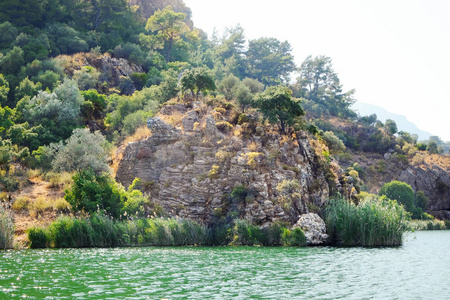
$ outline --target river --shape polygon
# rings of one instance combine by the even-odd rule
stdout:
[[[425,231],[407,234],[403,247],[393,248],[346,248],[324,247],[291,248],[275,247],[210,247],[78,249],[12,250],[0,252],[0,299],[222,299],[450,299],[450,231]]]

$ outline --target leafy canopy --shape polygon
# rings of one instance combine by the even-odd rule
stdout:
[[[256,105],[262,113],[265,119],[266,119],[272,124],[278,123],[281,132],[286,133],[287,127],[293,125],[297,117],[302,116],[304,112],[299,102],[292,98],[292,91],[288,88],[284,86],[276,86],[274,87],[270,87],[256,97]]]

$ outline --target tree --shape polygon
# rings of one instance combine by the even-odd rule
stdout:
[[[15,27],[9,22],[5,22],[0,24],[0,49],[2,49],[9,48],[14,42],[18,34],[16,27]]]
[[[14,46],[14,48],[7,53],[7,54],[2,57],[0,57],[0,73],[7,75],[7,74],[16,75],[18,74],[21,68],[24,64],[25,63],[24,59],[24,55],[23,51],[20,47]]]
[[[182,92],[184,93],[189,89],[194,97],[194,94],[197,100],[198,100],[199,93],[206,90],[213,91],[215,90],[216,86],[213,78],[210,74],[207,69],[203,68],[195,68],[185,72],[182,76],[180,81],[181,85]]]
[[[266,119],[272,124],[279,123],[281,133],[286,133],[287,127],[294,124],[296,118],[303,115],[304,112],[298,101],[292,98],[292,91],[288,88],[284,86],[276,86],[274,87],[270,87],[256,97],[256,105],[262,113],[265,119]]]
[[[75,171],[79,172],[82,170],[91,169],[97,174],[110,170],[107,162],[108,158],[108,154],[106,148],[107,143],[105,137],[99,132],[92,133],[87,129],[75,129],[71,137],[66,140],[65,144],[51,145],[56,151],[55,157],[52,163],[53,168],[58,171]]]
[[[274,38],[262,38],[249,41],[249,46],[246,55],[247,68],[246,73],[248,77],[256,79],[266,85],[275,85],[289,82],[289,75],[294,71],[296,67],[294,62],[294,58],[291,53],[292,49],[290,44],[286,41],[282,42]]]
[[[184,21],[186,17],[186,13],[177,13],[171,8],[173,7],[169,5],[162,10],[157,11],[149,18],[145,27],[146,30],[154,32],[157,34],[158,38],[154,39],[149,37],[148,39],[153,48],[158,45],[157,40],[160,36],[167,44],[166,62],[170,62],[172,48],[175,42],[184,34],[190,31],[189,27],[185,23]],[[141,35],[141,40],[145,41],[146,39]]]
[[[9,91],[9,84],[2,74],[0,74],[0,105],[4,105],[6,103]]]
[[[379,196],[384,195],[388,198],[392,200],[396,200],[405,207],[405,210],[411,212],[415,209],[414,200],[414,191],[410,185],[404,182],[394,180],[390,182],[383,185],[379,192]]]
[[[74,121],[78,120],[80,112],[80,106],[84,99],[79,90],[76,82],[65,78],[64,82],[55,89],[53,94],[45,91],[39,91],[38,94],[24,105],[24,115],[27,120],[39,123],[42,118],[46,118],[58,121]]]
[[[347,114],[349,106],[354,103],[355,100],[353,99],[354,89],[347,92],[342,92],[342,86],[337,75],[333,70],[332,61],[329,57],[324,56],[320,56],[313,58],[309,55],[302,64],[299,70],[300,74],[295,85],[296,92],[296,96],[304,98],[315,102],[327,108],[333,116],[342,113]]]
[[[226,100],[230,101],[231,100],[235,97],[235,87],[239,82],[239,78],[230,73],[230,74],[221,81],[218,87],[218,90],[224,95]]]
[[[397,125],[395,121],[390,119],[387,119],[384,125],[384,127],[387,133],[392,135],[396,133],[397,133],[398,129],[397,130]]]

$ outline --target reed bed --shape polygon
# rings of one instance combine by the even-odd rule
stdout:
[[[395,201],[389,200],[386,198],[372,195],[362,200],[358,206],[353,203],[341,198],[330,200],[330,204],[326,210],[326,217],[327,231],[332,238],[332,242],[341,246],[364,246],[368,247],[385,246],[398,246],[402,245],[403,234],[407,229],[406,222],[407,214],[402,207]]]
[[[13,221],[9,213],[5,211],[5,210],[1,204],[0,205],[0,249],[4,249],[11,248],[13,247],[13,243],[14,231]]]
[[[49,247],[60,248],[107,247],[144,246],[187,246],[191,245],[208,246],[232,245],[293,246],[306,246],[306,240],[300,228],[291,230],[278,223],[262,228],[242,220],[236,220],[230,224],[215,224],[207,226],[191,220],[176,218],[144,218],[122,221],[116,221],[104,215],[95,214],[89,217],[81,218],[62,216],[46,228],[32,228],[28,230],[28,236],[31,248],[45,248]]]

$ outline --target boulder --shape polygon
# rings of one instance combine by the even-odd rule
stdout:
[[[325,223],[317,214],[313,213],[307,213],[309,214],[304,214],[300,216],[298,221],[294,226],[294,228],[297,227],[301,228],[304,232],[308,245],[320,245],[326,243],[329,237],[326,231],[326,227]]]

